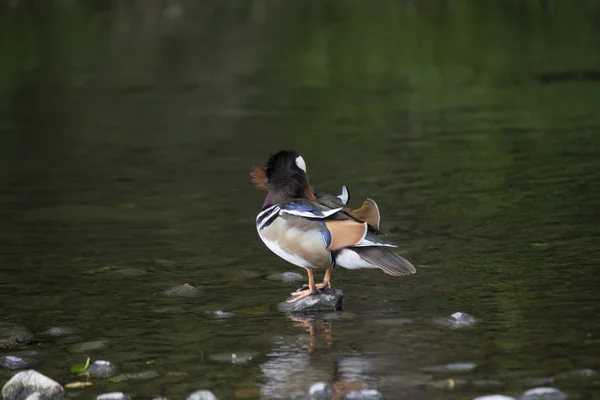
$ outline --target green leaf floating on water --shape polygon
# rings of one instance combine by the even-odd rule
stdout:
[[[89,368],[90,362],[90,358],[88,357],[85,364],[77,364],[70,367],[70,372],[73,373],[83,373]]]

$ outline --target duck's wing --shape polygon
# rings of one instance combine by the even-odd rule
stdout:
[[[332,203],[328,204],[320,201],[312,201],[308,199],[296,199],[280,206],[282,214],[297,217],[320,221],[320,226],[325,228],[323,233],[326,244],[327,251],[334,251],[342,248],[356,246],[360,247],[367,246],[374,246],[397,247],[394,243],[384,240],[376,235],[380,232],[368,223],[357,218],[352,215],[350,210],[346,210],[345,207],[341,207],[331,208],[337,204]]]
[[[380,214],[378,206],[376,202],[369,198],[365,200],[360,208],[354,210],[347,206],[350,196],[349,192],[346,186],[342,186],[342,193],[337,196],[325,192],[316,193],[317,202],[329,208],[337,208],[342,207],[347,215],[359,222],[367,222],[372,233],[377,235],[384,233],[379,230],[380,219]]]

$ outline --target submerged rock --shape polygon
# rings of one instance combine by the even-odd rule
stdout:
[[[434,323],[448,327],[455,328],[460,328],[472,326],[476,324],[477,320],[473,317],[466,313],[460,312],[455,312],[449,317],[445,318],[441,318],[434,320]]]
[[[513,397],[503,395],[499,395],[497,394],[495,395],[490,395],[480,396],[474,399],[475,400],[517,400]]]
[[[449,373],[466,372],[470,371],[476,367],[476,363],[466,362],[456,363],[435,366],[425,367],[421,368],[421,371],[425,372],[436,373]]]
[[[581,369],[579,370],[574,370],[561,373],[555,375],[554,378],[556,381],[563,380],[582,380],[594,378],[598,377],[599,374],[598,371],[591,369]]]
[[[69,347],[69,351],[75,353],[88,352],[90,351],[101,350],[107,347],[108,341],[106,340],[97,340],[93,341],[85,342],[72,345]]]
[[[218,400],[218,399],[211,391],[207,390],[199,390],[195,392],[194,392],[188,396],[186,400]]]
[[[367,390],[353,391],[346,394],[344,397],[345,400],[380,400],[383,398],[381,393],[379,391],[372,389]]]
[[[36,364],[40,362],[34,359],[21,357],[14,355],[7,355],[0,358],[0,367],[13,370],[20,369],[30,368]]]
[[[234,316],[234,313],[230,312],[220,311],[222,310],[218,310],[214,311],[207,311],[207,314],[210,315],[215,318],[220,319],[225,319]]]
[[[329,400],[333,396],[335,391],[330,383],[326,382],[317,382],[310,386],[308,393],[310,400]]]
[[[18,373],[11,378],[4,386],[2,390],[2,398],[5,400],[23,400],[33,393],[37,392],[40,399],[47,400],[60,400],[66,398],[66,393],[61,385],[55,381],[45,376],[34,370],[26,370]]]
[[[214,354],[210,356],[210,359],[216,361],[227,362],[235,364],[244,364],[252,360],[258,353],[254,352],[243,352],[239,353],[224,353]]]
[[[339,289],[332,289],[324,290],[319,293],[320,294],[308,296],[293,303],[284,302],[279,304],[279,310],[283,312],[294,313],[313,313],[337,311],[342,309],[343,295],[343,291]],[[294,298],[294,296],[292,296],[287,299],[288,301]]]
[[[130,396],[122,392],[111,392],[102,394],[96,396],[96,400],[131,400]]]
[[[10,323],[4,322],[0,322],[0,348],[6,348],[10,349],[30,343],[34,338],[33,334],[25,327],[21,325]]]
[[[96,360],[89,365],[87,371],[91,376],[95,377],[104,378],[108,378],[114,376],[119,372],[118,367],[109,361],[101,360]]]
[[[168,289],[162,292],[163,295],[167,297],[196,297],[199,293],[199,289],[187,283],[175,286]]]
[[[522,394],[519,398],[519,400],[563,400],[567,399],[567,395],[561,391],[555,388],[549,387],[539,387],[528,390]]]
[[[301,282],[306,278],[300,274],[293,272],[285,272],[283,273],[279,273],[270,275],[266,278],[269,280],[276,281],[280,281],[286,283],[290,283]]]
[[[115,383],[128,381],[131,380],[149,380],[154,379],[160,377],[160,375],[157,371],[149,370],[150,371],[145,371],[134,373],[124,374],[116,376],[109,379],[109,382]]]
[[[63,327],[53,327],[51,328],[50,328],[45,331],[38,333],[41,335],[56,337],[60,337],[70,335],[76,332],[72,329]]]

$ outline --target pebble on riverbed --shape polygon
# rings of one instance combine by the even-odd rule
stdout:
[[[2,398],[5,400],[23,400],[30,394],[38,392],[41,399],[46,400],[57,400],[66,399],[66,393],[61,385],[55,381],[45,376],[34,370],[27,370],[18,373],[11,378],[4,386],[2,390]]]
[[[25,327],[21,325],[5,322],[0,322],[0,348],[7,348],[9,349],[18,347],[30,343],[34,338],[33,334]]]
[[[167,297],[196,297],[199,293],[199,289],[187,283],[175,286],[165,290],[161,293]]]
[[[39,361],[34,359],[26,358],[14,355],[7,355],[0,358],[0,367],[13,370],[19,369],[30,368],[35,364],[39,363]]]
[[[69,346],[68,351],[74,353],[78,353],[94,351],[101,350],[107,347],[108,341],[106,340],[96,340],[92,341],[80,343]]]
[[[293,272],[285,272],[283,273],[279,273],[273,274],[268,276],[267,279],[273,281],[280,281],[286,283],[290,283],[301,282],[306,278],[300,274]]]
[[[95,377],[104,378],[108,378],[116,375],[119,371],[118,367],[109,361],[101,360],[96,360],[89,365],[87,371],[91,376]]]
[[[379,391],[372,389],[368,389],[366,390],[354,391],[347,393],[344,397],[345,400],[380,400],[383,398],[381,393]]]
[[[319,294],[308,296],[293,303],[289,303],[287,302],[295,297],[290,296],[287,301],[279,304],[279,310],[283,312],[292,313],[304,313],[308,314],[311,313],[330,312],[340,310],[342,309],[343,297],[343,290],[331,288],[333,289],[323,290]]]
[[[218,400],[218,399],[211,391],[207,390],[199,390],[197,391],[192,393],[188,396],[186,400]]]
[[[567,395],[561,391],[555,388],[549,387],[538,387],[525,391],[519,398],[519,400],[563,400],[567,399]]]
[[[47,336],[58,337],[66,336],[75,333],[73,329],[61,327],[54,327],[50,328],[45,331],[39,333],[39,335],[43,335]]]
[[[442,318],[437,319],[432,322],[437,323],[435,324],[453,328],[461,328],[473,326],[477,323],[477,320],[473,317],[466,313],[460,312],[454,312],[450,317]]]
[[[131,397],[125,393],[121,392],[110,392],[108,393],[101,394],[97,396],[96,395],[96,400],[131,400]]]

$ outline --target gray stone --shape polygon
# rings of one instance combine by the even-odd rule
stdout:
[[[118,367],[109,361],[101,360],[96,360],[90,364],[87,371],[91,376],[95,377],[104,378],[108,378],[116,375],[119,371]]]
[[[241,352],[239,353],[221,353],[210,355],[210,359],[215,361],[228,362],[234,364],[244,364],[252,360],[258,353],[254,352]]]
[[[43,400],[60,400],[66,398],[66,393],[61,385],[55,381],[45,376],[34,370],[27,370],[18,373],[11,378],[4,386],[2,390],[2,396],[4,400],[24,400],[30,395],[38,392],[39,398]]]
[[[461,328],[473,326],[477,323],[477,320],[473,317],[466,313],[460,312],[455,312],[449,317],[445,318],[441,318],[434,320],[434,323],[448,327],[453,328]]]
[[[218,399],[211,391],[207,390],[199,390],[197,391],[192,393],[188,396],[186,400],[218,400]]]
[[[61,327],[54,327],[50,328],[45,331],[38,333],[41,335],[56,337],[66,336],[75,333],[73,329]]]
[[[163,295],[167,297],[196,297],[199,293],[199,289],[187,283],[185,284],[175,286],[163,291]]]
[[[369,390],[352,391],[348,393],[344,396],[344,399],[349,400],[380,400],[383,398],[381,393],[379,391],[372,389],[367,389]]]
[[[19,369],[30,368],[32,363],[22,357],[10,355],[5,356],[0,358],[0,367],[13,370]]]
[[[327,382],[317,382],[310,386],[308,393],[310,400],[329,400],[333,396],[335,392],[331,384]]]
[[[25,399],[28,400],[43,400],[43,399],[40,393],[38,392],[34,392]]]
[[[514,398],[509,396],[501,395],[495,394],[497,395],[490,395],[480,396],[474,399],[475,400],[517,400]]]
[[[343,291],[339,289],[333,289],[323,290],[319,294],[308,296],[293,303],[284,302],[279,304],[279,310],[283,312],[292,313],[315,313],[336,311],[342,309],[343,297]],[[287,299],[288,301],[294,298],[294,296],[292,296]]]
[[[556,381],[563,380],[576,380],[596,378],[599,375],[598,371],[591,369],[582,369],[578,370],[574,370],[561,373],[555,375],[554,378]]]
[[[433,373],[449,373],[466,372],[470,371],[476,367],[476,363],[466,362],[461,363],[455,363],[443,365],[426,367],[422,368],[421,367],[421,371]]]
[[[549,387],[538,387],[525,391],[519,398],[519,400],[564,400],[568,397],[566,394],[555,388]]]
[[[234,313],[218,310],[216,311],[208,311],[207,314],[208,314],[215,318],[220,319],[230,318],[230,317],[234,316]]]
[[[130,396],[122,392],[111,392],[102,394],[96,396],[96,400],[131,400]]]
[[[0,348],[7,348],[9,349],[28,344],[34,339],[33,335],[26,327],[16,324],[4,322],[0,322]]]
[[[270,275],[266,278],[269,280],[276,281],[280,281],[286,283],[290,283],[301,282],[306,278],[300,274],[293,272],[285,272],[283,273],[279,273]]]
[[[70,346],[68,351],[75,353],[88,352],[92,351],[101,350],[107,347],[108,341],[106,340],[97,340],[75,344]]]

